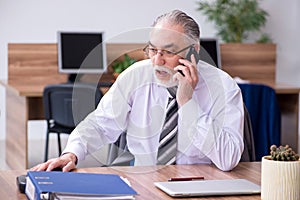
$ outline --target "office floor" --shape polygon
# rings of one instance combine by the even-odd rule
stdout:
[[[39,163],[43,162],[44,158],[45,146],[46,126],[46,122],[42,120],[36,120],[28,122],[28,154],[29,168]],[[87,156],[85,160],[78,164],[78,167],[90,167],[101,166],[106,160],[107,148],[103,148],[103,149],[90,156]],[[58,157],[57,138],[56,134],[50,134],[49,154],[49,158]],[[5,161],[5,141],[0,140],[0,170],[6,170],[10,168]],[[63,149],[66,144],[68,135],[61,134],[62,144]]]

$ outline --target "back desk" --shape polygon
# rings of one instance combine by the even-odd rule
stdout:
[[[230,172],[223,172],[212,165],[171,165],[167,166],[141,167],[110,167],[88,168],[81,168],[74,170],[77,172],[102,173],[106,173],[117,174],[128,179],[132,186],[138,193],[136,197],[137,200],[142,200],[165,199],[163,200],[173,199],[155,187],[153,183],[157,181],[165,181],[171,177],[204,176],[206,180],[219,179],[234,179],[241,178],[246,179],[260,185],[261,179],[261,162],[246,162],[240,164]],[[25,195],[18,192],[16,185],[16,176],[23,174],[27,174],[25,170],[11,170],[9,171],[0,171],[0,193],[1,199],[22,200],[27,199]],[[232,200],[230,199],[239,200],[256,200],[260,199],[260,195],[245,195],[243,196],[231,196],[209,197],[204,197],[200,199],[218,200],[223,199]],[[182,199],[187,199],[192,200],[200,198],[179,198]]]
[[[27,139],[27,124],[28,120],[44,119],[42,100],[42,95],[44,87],[49,84],[63,83],[67,81],[67,75],[58,73],[57,68],[57,48],[56,44],[8,44],[8,51],[9,64],[8,69],[8,81],[0,81],[6,90],[6,160],[9,166],[13,169],[24,169],[28,168]],[[274,88],[277,94],[282,114],[282,144],[288,143],[294,148],[299,150],[300,145],[299,142],[299,96],[300,88],[277,83],[267,80],[266,84]],[[125,53],[128,53],[139,60],[145,58],[141,50],[145,44],[107,44],[107,49],[108,63],[111,63]],[[111,81],[113,78],[111,68],[108,68],[108,72],[101,77],[100,81]],[[227,55],[228,59],[230,49],[221,45],[221,54],[222,58]],[[95,80],[99,81],[97,77],[91,75],[91,77],[84,77],[88,80]],[[226,67],[225,66],[224,70],[231,74],[230,68]],[[221,62],[226,66],[226,58]],[[43,131],[36,134],[45,134]],[[238,72],[244,74],[245,72]]]

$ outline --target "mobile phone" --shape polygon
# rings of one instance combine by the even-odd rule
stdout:
[[[196,50],[194,46],[191,46],[189,49],[189,50],[186,55],[186,59],[190,61],[191,61],[191,55],[195,55],[194,56],[197,64],[200,59],[200,56],[198,52]]]
[[[194,46],[191,46],[189,49],[189,50],[186,55],[186,59],[190,61],[191,63],[191,55],[195,55],[194,56],[197,64],[200,59],[200,56],[198,52],[196,50]],[[183,76],[184,76],[183,72],[181,71],[183,70],[178,70],[179,73]]]
[[[185,76],[182,71],[183,70],[178,70],[179,73],[183,76]]]

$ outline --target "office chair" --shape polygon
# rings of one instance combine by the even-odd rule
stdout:
[[[250,115],[245,104],[244,105],[244,133],[243,137],[244,145],[244,150],[240,161],[243,162],[251,162],[256,161],[255,152],[255,146],[253,133],[251,121]]]
[[[47,128],[46,139],[45,156],[44,160],[47,161],[48,159],[49,136],[52,132],[57,134],[59,156],[61,153],[61,143],[60,134],[70,134],[78,123],[84,119],[87,115],[95,109],[103,95],[98,87],[87,84],[63,84],[49,85],[44,88],[43,97],[43,103],[46,121],[47,121]]]
[[[127,132],[123,132],[119,137],[115,143],[109,145],[108,153],[107,162],[106,166],[128,166],[132,165],[133,159],[134,161],[134,156],[130,153],[127,146],[126,133]]]
[[[255,146],[255,153],[256,161],[261,161],[262,157],[269,154],[269,149],[272,144],[280,145],[281,133],[281,115],[279,106],[277,100],[276,94],[273,88],[266,85],[260,84],[238,84],[241,89],[242,94],[244,102],[249,112],[252,127],[253,131],[253,135]]]

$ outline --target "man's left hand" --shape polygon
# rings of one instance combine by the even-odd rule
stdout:
[[[197,64],[195,60],[194,55],[192,55],[191,58],[192,62],[189,61],[185,59],[179,59],[179,62],[183,65],[179,65],[173,69],[177,71],[181,70],[184,75],[180,74],[179,72],[175,74],[173,78],[179,82],[176,97],[178,105],[181,106],[188,102],[192,97],[193,92],[199,80],[197,68]]]

